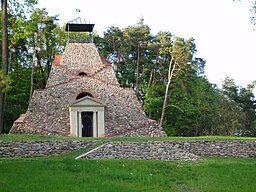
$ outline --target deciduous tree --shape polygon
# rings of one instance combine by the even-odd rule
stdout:
[[[185,40],[182,38],[175,38],[173,45],[171,47],[163,49],[162,51],[167,52],[170,54],[170,61],[168,69],[167,79],[164,100],[163,104],[161,117],[159,125],[160,127],[164,127],[163,126],[165,115],[165,113],[167,106],[169,91],[174,75],[179,72],[183,70],[189,62],[192,62],[192,58],[195,51],[194,46],[193,39]]]
[[[3,81],[6,77],[8,74],[8,42],[7,23],[7,0],[1,0],[1,7],[2,15],[1,19],[2,35],[2,65],[0,69],[1,70],[2,70],[3,77],[1,79],[0,77],[0,81]],[[3,131],[4,112],[4,94],[3,89],[5,88],[1,86],[0,89],[0,135]]]
[[[8,55],[8,47],[9,49],[13,46],[11,45],[14,44],[18,41],[19,37],[18,33],[14,33],[11,28],[7,25],[8,20],[9,20],[8,16],[12,16],[9,18],[15,18],[15,22],[16,21],[20,20],[17,18],[20,18],[25,19],[28,12],[33,6],[36,2],[36,0],[26,0],[22,2],[14,0],[6,1],[8,0],[1,0],[1,12],[2,18],[1,16],[2,37],[1,36],[2,44],[2,64],[0,70],[2,70],[4,75],[5,80],[8,73],[8,69],[10,64],[8,64],[8,59],[11,58],[11,51],[9,51],[10,54]],[[4,97],[5,95],[2,90],[4,88],[0,88],[0,133],[4,132],[3,131],[4,125],[4,111],[5,99]],[[9,41],[8,40],[8,35],[10,36]],[[23,28],[18,28],[21,29]]]

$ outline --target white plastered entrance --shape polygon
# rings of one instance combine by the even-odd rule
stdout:
[[[104,137],[105,133],[104,118],[104,107],[106,106],[94,98],[90,97],[91,96],[87,96],[80,99],[69,105],[70,123],[70,135],[76,137],[82,137],[82,113],[86,112],[90,112],[93,113],[92,117],[93,121],[92,126],[92,133],[93,137]]]

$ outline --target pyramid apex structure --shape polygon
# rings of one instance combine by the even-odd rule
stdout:
[[[83,137],[103,137],[126,136],[164,136],[165,132],[158,128],[157,122],[147,118],[133,90],[120,87],[111,64],[103,57],[100,57],[98,52],[94,43],[68,43],[65,48],[65,53],[62,55],[56,55],[54,62],[53,60],[51,70],[46,87],[42,90],[35,90],[26,113],[16,120],[11,128],[10,133],[20,133],[49,135]]]
[[[86,40],[82,39],[72,39],[73,42],[85,42],[83,41],[91,42],[92,44],[93,40],[93,29],[95,24],[87,23],[86,20],[85,20],[80,17],[79,17],[71,21],[69,21],[66,25],[65,30],[67,33],[67,41],[69,44],[70,40],[70,32],[76,32],[74,33],[81,32],[85,32],[89,34],[88,38]]]

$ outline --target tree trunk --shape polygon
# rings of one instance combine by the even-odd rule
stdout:
[[[176,62],[177,60],[173,62],[173,58],[172,56],[172,58],[169,65],[168,74],[168,81],[167,81],[165,94],[164,101],[162,109],[161,117],[159,125],[159,128],[163,128],[163,125],[165,116],[165,112],[167,107],[169,90],[171,83],[174,73],[176,66]],[[172,64],[172,62],[173,63],[173,67]]]
[[[153,79],[153,75],[154,69],[152,69],[150,73],[150,78],[148,84],[148,89],[149,89],[152,83]]]
[[[4,77],[8,75],[8,41],[7,24],[7,0],[1,0],[2,15],[1,19],[2,31],[2,69],[4,73]],[[2,89],[0,89],[0,134],[3,133],[4,119],[4,94],[2,91]]]
[[[136,77],[136,88],[135,93],[138,98],[139,96],[139,89],[138,91],[139,85],[139,73],[140,63],[139,62],[140,58],[139,47],[139,43],[138,45],[137,58],[137,62]]]
[[[42,89],[45,88],[47,79],[45,75],[45,70],[47,70],[43,68],[42,64],[42,60],[40,57],[39,58],[37,54],[37,64],[39,67],[43,82],[42,88],[40,85],[41,90]]]
[[[52,62],[54,58],[49,57],[46,65],[46,73],[47,71],[46,76],[46,81],[45,79],[46,83],[48,78],[49,78],[50,70],[51,72]],[[46,84],[45,85],[46,87]]]
[[[35,38],[34,51],[32,65],[31,77],[30,88],[30,101],[32,97],[33,96],[34,84],[34,72],[36,60],[36,53],[37,49],[36,44],[36,36],[35,34]]]

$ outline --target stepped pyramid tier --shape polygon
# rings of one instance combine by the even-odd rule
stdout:
[[[52,64],[52,67],[46,87],[42,90],[35,90],[26,113],[16,120],[11,128],[10,133],[25,133],[32,134],[55,135],[86,137],[102,137],[125,136],[165,136],[164,131],[158,128],[158,122],[148,119],[143,111],[139,102],[132,89],[127,89],[120,87],[111,64],[105,59],[98,54],[95,44],[91,43],[69,43],[65,48],[65,53],[62,55],[57,55]]]

